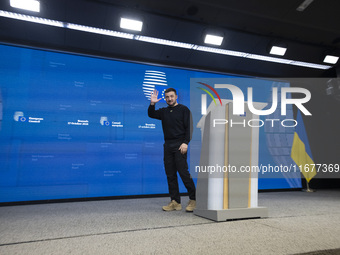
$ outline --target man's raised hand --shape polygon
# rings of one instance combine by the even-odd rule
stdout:
[[[159,98],[158,100],[158,96],[159,92],[157,90],[153,90],[153,92],[151,94],[151,99],[150,97],[151,105],[154,105],[162,99],[163,98]]]

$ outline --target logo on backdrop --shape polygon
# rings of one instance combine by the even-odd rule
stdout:
[[[42,123],[40,122],[44,120],[44,118],[38,117],[27,117],[23,114],[25,113],[21,111],[16,111],[15,113],[14,111],[13,119],[17,122],[21,122],[38,123]]]
[[[16,122],[26,122],[27,119],[26,118],[24,115],[24,113],[20,111],[17,111],[15,112],[13,117]]]
[[[106,116],[101,116],[100,120],[100,124],[103,126],[109,126],[121,128],[125,126],[123,124],[122,121],[108,121],[108,117]]]
[[[166,73],[165,72],[150,70],[146,70],[145,73],[142,88],[143,88],[143,92],[145,96],[148,100],[150,100],[152,91],[156,89],[157,90],[161,92],[161,95],[164,101],[164,92],[167,88],[168,86],[167,82]]]

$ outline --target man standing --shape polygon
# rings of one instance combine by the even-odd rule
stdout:
[[[163,206],[163,210],[166,211],[180,210],[182,209],[178,184],[177,172],[178,172],[189,194],[189,202],[186,208],[186,212],[193,212],[196,206],[195,192],[196,193],[195,185],[188,171],[187,157],[188,143],[190,142],[192,135],[192,118],[190,110],[186,106],[177,103],[177,98],[178,98],[176,90],[172,88],[165,89],[165,100],[169,107],[166,107],[155,110],[155,104],[161,100],[161,98],[158,99],[158,91],[154,90],[151,95],[151,102],[148,111],[148,116],[162,121],[162,127],[164,135],[164,164],[168,182],[169,194],[171,198],[171,202],[167,206]]]

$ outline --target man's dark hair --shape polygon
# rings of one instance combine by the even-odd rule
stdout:
[[[165,94],[173,91],[177,96],[177,91],[173,88],[167,88],[164,93]]]

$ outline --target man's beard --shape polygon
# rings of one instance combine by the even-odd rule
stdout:
[[[174,101],[170,103],[168,102],[167,101],[168,106],[172,107],[173,106],[176,104],[176,101]]]

